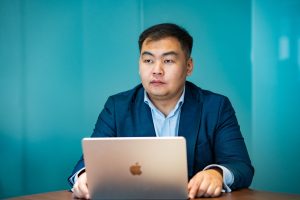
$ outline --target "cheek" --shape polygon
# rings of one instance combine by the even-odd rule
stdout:
[[[174,79],[178,79],[176,80],[181,79],[182,79],[186,77],[186,75],[187,75],[185,70],[181,68],[176,68],[175,70],[173,69],[169,71],[170,72],[165,74],[169,76],[169,78]]]
[[[140,65],[139,70],[140,74],[147,75],[147,74],[151,74],[151,68],[148,66],[146,66]]]
[[[141,67],[139,69],[139,74],[141,79],[143,80],[147,79],[148,75],[147,69],[146,71],[145,68]]]

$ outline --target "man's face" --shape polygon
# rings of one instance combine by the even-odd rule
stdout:
[[[142,83],[149,96],[153,100],[159,100],[166,101],[175,99],[179,98],[183,89],[185,83],[186,77],[192,73],[193,67],[193,63],[191,58],[187,58],[179,42],[176,38],[171,37],[167,37],[156,41],[148,40],[146,39],[142,45],[139,63],[139,70]]]

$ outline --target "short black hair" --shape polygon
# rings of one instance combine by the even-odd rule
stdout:
[[[138,44],[139,42],[139,50],[141,51],[143,43],[146,39],[154,40],[155,41],[168,37],[173,37],[177,39],[181,45],[181,47],[185,53],[188,59],[190,57],[192,50],[193,43],[193,39],[191,35],[183,28],[175,24],[171,23],[161,23],[163,24],[159,24],[152,26],[145,30],[140,34]]]

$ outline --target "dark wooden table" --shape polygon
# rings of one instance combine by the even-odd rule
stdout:
[[[207,200],[300,200],[300,195],[295,195],[289,194],[279,193],[260,191],[248,189],[242,189],[244,190],[235,191],[231,193],[225,193],[221,196],[217,198],[202,198],[200,199]],[[42,200],[40,199],[47,200],[63,200],[72,199],[72,193],[66,190],[61,191],[52,192],[37,194],[33,195],[23,196],[12,198],[9,200]]]

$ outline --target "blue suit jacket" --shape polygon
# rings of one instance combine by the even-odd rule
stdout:
[[[188,169],[188,175],[190,179],[198,172],[208,165],[213,164],[218,164],[226,167],[234,174],[234,182],[230,189],[248,187],[251,183],[254,172],[235,114],[235,112],[228,98],[202,89],[189,82],[186,82],[184,102],[182,106],[178,135],[185,137],[187,145]],[[109,97],[103,109],[98,118],[92,137],[141,137],[156,136],[151,113],[149,106],[144,103],[144,87],[140,84],[131,90]],[[75,166],[72,175],[85,166],[82,157]]]

